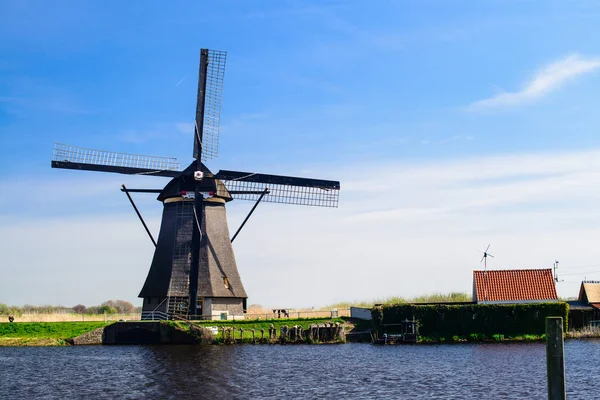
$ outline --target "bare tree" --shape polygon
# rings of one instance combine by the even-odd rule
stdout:
[[[87,307],[81,304],[77,304],[76,306],[72,307],[73,311],[76,313],[80,314],[84,312],[85,312],[86,308]]]

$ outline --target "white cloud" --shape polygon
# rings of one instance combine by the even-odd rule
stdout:
[[[124,214],[101,216],[74,216],[63,218],[45,218],[42,223],[37,223],[32,219],[14,219],[0,223],[0,238],[2,242],[2,264],[0,268],[3,277],[0,281],[0,302],[15,304],[52,304],[70,306],[79,303],[94,305],[106,300],[115,298],[140,303],[136,297],[145,279],[152,257],[153,245],[145,234],[141,225],[136,226],[135,215]],[[156,231],[159,221],[152,218],[146,222]]]
[[[236,241],[236,255],[249,293],[258,293],[258,302],[268,305],[280,304],[283,298],[288,304],[319,305],[345,299],[371,299],[394,295],[409,296],[438,291],[470,291],[472,271],[481,267],[476,249],[491,243],[496,256],[489,268],[530,268],[551,267],[554,259],[560,259],[562,272],[568,272],[569,266],[586,265],[600,259],[600,249],[596,250],[593,238],[600,233],[600,218],[594,210],[600,197],[600,150],[582,152],[514,155],[475,158],[466,160],[415,164],[361,165],[331,173],[342,181],[341,204],[338,210],[320,210],[268,205],[262,206]],[[570,281],[558,285],[561,296],[577,296],[579,276],[572,276]],[[230,207],[231,221],[240,220],[244,214]],[[587,278],[600,277],[600,268],[593,274],[588,274]],[[252,238],[261,238],[259,249]],[[307,287],[311,294],[310,300],[305,299]]]
[[[473,270],[481,267],[476,249],[491,243],[495,258],[488,262],[488,268],[527,268],[550,267],[556,258],[560,261],[560,271],[567,281],[557,285],[560,296],[576,296],[582,275],[567,275],[574,266],[600,264],[600,248],[596,243],[600,233],[600,214],[596,211],[600,198],[600,150],[572,152],[505,155],[437,162],[350,165],[330,171],[330,176],[339,178],[342,186],[340,209],[330,209],[261,203],[235,242],[236,259],[251,303],[284,307],[325,305],[339,300],[372,299],[395,295],[410,296],[439,291],[470,291]],[[11,278],[0,280],[0,301],[17,304],[32,303],[92,304],[115,297],[134,301],[146,276],[152,254],[152,246],[126,199],[117,189],[123,177],[116,183],[79,180],[60,186],[50,181],[38,190],[44,197],[19,198],[12,195],[34,185],[29,182],[2,182],[7,195],[0,198],[4,210],[19,210],[18,215],[6,214],[0,221],[0,276]],[[135,197],[154,234],[158,232],[161,205],[153,198],[140,195]],[[252,202],[234,201],[228,205],[230,233],[236,230],[252,206]],[[600,279],[600,267],[586,271],[587,279]],[[33,215],[32,210],[39,208],[42,201],[45,215]],[[52,209],[60,209],[62,217],[52,215]]]
[[[543,68],[536,73],[533,77],[520,91],[514,92],[503,92],[493,97],[485,99],[473,103],[468,107],[471,111],[489,108],[510,106],[522,104],[539,98],[559,88],[567,82],[581,75],[594,71],[600,67],[600,58],[586,58],[577,54],[572,54]]]

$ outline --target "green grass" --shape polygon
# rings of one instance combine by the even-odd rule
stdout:
[[[0,345],[58,345],[65,344],[67,339],[71,339],[82,334],[107,325],[103,322],[55,322],[33,323],[16,323],[0,323]]]
[[[253,329],[258,330],[263,329],[268,330],[271,324],[277,329],[283,326],[291,327],[297,325],[307,328],[312,324],[317,324],[329,322],[338,323],[344,323],[343,318],[311,318],[289,319],[280,318],[282,319],[264,320],[240,320],[234,321],[230,320],[216,321],[200,321],[195,324],[202,326],[233,327],[247,329]]]
[[[283,325],[289,328],[300,325],[305,330],[312,324],[320,324],[333,322],[343,324],[344,320],[341,318],[311,318],[287,319],[283,319],[265,320],[241,320],[233,321],[229,320],[217,321],[202,321],[194,322],[196,325],[208,327],[209,326],[215,326],[219,328],[219,332],[216,336],[217,341],[221,340],[222,332],[221,327],[232,327],[236,329],[235,337],[239,340],[240,336],[239,329],[244,329],[244,340],[252,340],[252,335],[251,329],[255,329],[255,339],[261,339],[261,328],[265,333],[265,338],[267,338],[270,325],[272,324],[277,331],[277,336],[279,336],[280,329]],[[170,321],[169,323],[178,328],[186,331],[190,330],[188,324],[184,322],[176,322]]]

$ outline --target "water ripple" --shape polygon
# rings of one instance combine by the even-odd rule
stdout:
[[[13,399],[30,398],[42,399],[117,398],[129,399],[154,398],[160,399],[265,398],[326,398],[436,399],[546,399],[545,347],[543,343],[527,344],[476,344],[413,346],[377,346],[361,344],[310,346],[306,345],[270,346],[249,345],[233,346],[144,346],[30,347],[0,348],[0,397]],[[600,364],[590,361],[600,359],[600,340],[572,340],[565,344],[568,399],[600,399],[600,388],[594,382],[600,371]]]

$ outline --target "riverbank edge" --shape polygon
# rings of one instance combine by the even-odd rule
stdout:
[[[134,324],[159,323],[169,331],[168,336],[174,336],[173,344],[216,344],[261,343],[272,344],[303,343],[310,344],[341,343],[345,342],[345,332],[353,326],[340,318],[301,318],[297,319],[220,321],[193,322],[179,321],[129,321]],[[0,323],[0,347],[40,347],[103,344],[103,331],[107,328],[118,323],[106,323],[98,322],[94,324],[85,323],[85,329],[82,322],[20,322],[15,323]],[[300,326],[304,331],[312,326],[329,327],[337,326],[341,327],[341,335],[334,340],[321,340],[309,336],[306,341],[295,338],[278,337],[283,326],[286,332]],[[269,327],[279,334],[268,338],[261,338],[260,331],[269,331]],[[222,339],[223,327],[229,332],[233,329],[234,337]],[[217,336],[213,334],[209,327],[218,328]],[[241,331],[241,337],[235,337],[235,333]]]
[[[225,345],[236,344],[335,344],[345,343],[346,339],[324,342],[317,340],[283,340],[279,337],[270,339],[265,338],[251,337],[252,331],[260,333],[260,329],[247,328],[252,325],[269,325],[274,322],[273,326],[280,330],[282,326],[294,326],[296,322],[307,323],[306,318],[301,320],[253,321],[227,321],[226,326],[237,327],[238,331],[240,326],[244,328],[243,338],[239,337],[229,340],[224,340],[218,335],[214,337],[196,337],[189,340],[201,344]],[[99,337],[97,331],[112,324],[108,323],[99,327],[95,327],[77,336],[52,337],[51,335],[44,336],[38,328],[34,335],[19,337],[2,336],[0,328],[0,347],[44,347],[80,345],[84,343],[76,343],[77,339],[87,335]],[[437,337],[419,337],[417,344],[426,345],[475,343],[485,343],[489,344],[500,343],[514,343],[541,342],[545,341],[545,335],[518,335],[514,337],[506,337],[502,335],[485,336],[480,334],[474,334],[469,337],[455,336],[451,338]],[[565,340],[584,339],[600,339],[600,333],[575,331],[566,333]],[[190,335],[190,323],[169,321],[165,323],[171,326],[182,334]],[[39,325],[82,324],[78,322],[63,322],[45,323],[14,323],[21,324]],[[353,327],[349,321],[343,321],[344,333],[349,337]],[[199,327],[219,326],[218,322],[226,321],[210,321],[195,325]],[[91,341],[85,344],[102,344],[97,341]],[[333,321],[330,319],[322,319],[322,323]],[[66,327],[66,331],[72,332],[72,328]],[[363,342],[370,342],[367,340],[359,340]],[[355,340],[347,340],[352,343]],[[56,335],[55,329],[52,334]]]

